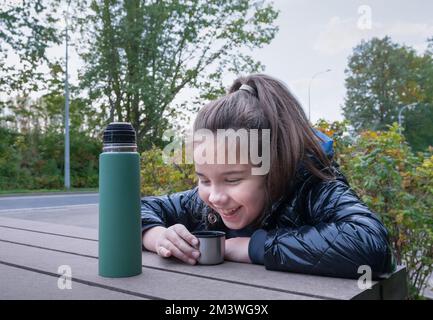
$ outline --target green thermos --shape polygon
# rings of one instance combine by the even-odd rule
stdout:
[[[99,276],[113,278],[134,276],[142,273],[141,221],[140,212],[140,162],[137,150],[135,130],[130,123],[114,122],[108,125],[104,132],[103,139],[103,150],[99,158]]]

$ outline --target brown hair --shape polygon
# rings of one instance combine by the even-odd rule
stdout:
[[[236,79],[229,89],[227,95],[209,103],[200,109],[194,123],[194,131],[201,129],[208,129],[215,133],[217,129],[259,129],[270,129],[271,134],[270,143],[271,156],[270,169],[266,178],[266,190],[271,202],[283,196],[287,196],[292,190],[297,170],[301,164],[315,176],[323,180],[329,180],[334,178],[332,174],[322,171],[330,166],[330,161],[322,150],[319,139],[314,132],[300,104],[285,85],[280,81],[264,74],[254,74]],[[239,89],[244,83],[254,89],[253,93]]]

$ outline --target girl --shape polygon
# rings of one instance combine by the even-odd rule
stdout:
[[[142,199],[142,215],[143,247],[165,258],[172,256],[190,264],[195,264],[199,254],[197,247],[198,241],[190,232],[205,229],[226,231],[226,248],[225,259],[238,262],[262,264],[268,269],[340,277],[359,278],[358,269],[362,264],[370,267],[374,277],[394,269],[387,231],[375,214],[371,212],[350,187],[346,179],[332,160],[332,140],[312,129],[301,106],[283,83],[267,75],[256,74],[236,79],[227,95],[204,106],[199,112],[194,124],[194,131],[205,129],[215,132],[219,129],[270,130],[270,167],[266,175],[251,175],[252,163],[221,164],[195,163],[196,173],[199,179],[198,188],[160,197],[146,197]]]

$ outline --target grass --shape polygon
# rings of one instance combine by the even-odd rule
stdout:
[[[4,190],[0,190],[0,196],[8,195],[27,194],[34,194],[55,193],[62,193],[89,192],[97,192],[99,188],[70,188],[69,190],[65,189],[22,189]]]

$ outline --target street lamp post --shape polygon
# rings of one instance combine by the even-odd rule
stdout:
[[[400,136],[401,134],[403,118],[402,113],[405,109],[409,108],[414,107],[418,104],[414,103],[411,103],[413,104],[406,105],[400,108],[398,116],[399,130]]]
[[[319,72],[313,75],[311,79],[310,78],[308,93],[308,118],[310,121],[311,117],[311,113],[310,115],[311,107],[311,86],[312,82],[316,77],[320,75],[331,71],[331,69],[327,69],[327,70]]]
[[[69,127],[69,94],[68,71],[68,27],[69,1],[68,6],[65,16],[66,29],[65,32],[66,39],[65,52],[65,60],[66,65],[65,70],[65,83],[64,87],[65,93],[65,139],[64,162],[64,185],[66,189],[70,190],[70,150]]]

